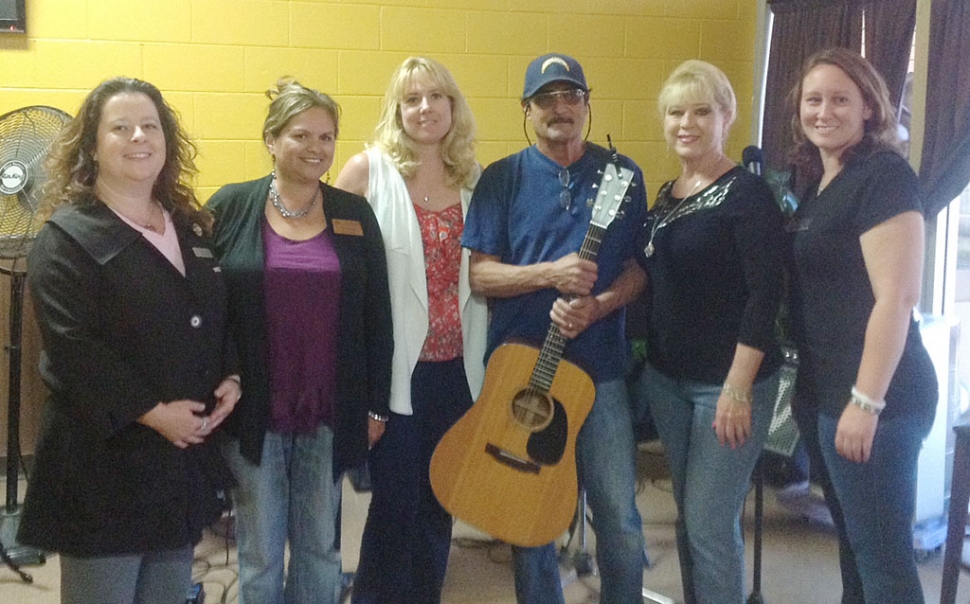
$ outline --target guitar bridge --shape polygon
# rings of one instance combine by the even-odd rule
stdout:
[[[499,462],[521,472],[529,473],[539,475],[541,467],[530,460],[523,459],[504,450],[490,443],[486,443],[485,452],[492,456]]]

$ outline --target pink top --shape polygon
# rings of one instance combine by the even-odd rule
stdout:
[[[168,210],[161,208],[165,224],[164,233],[160,234],[139,224],[132,221],[122,214],[111,208],[124,222],[141,233],[151,244],[159,250],[180,273],[185,277],[185,266],[181,253],[178,239],[171,216]]]

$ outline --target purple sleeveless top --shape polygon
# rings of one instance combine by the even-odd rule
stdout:
[[[341,274],[339,262],[327,229],[309,240],[295,241],[280,237],[264,219],[263,223],[264,259],[264,293],[269,344],[270,402],[270,431],[287,433],[311,433],[323,422],[332,426],[336,362],[336,348],[340,308]]]

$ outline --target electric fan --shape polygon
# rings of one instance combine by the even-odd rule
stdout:
[[[17,491],[20,459],[19,438],[21,382],[21,356],[23,301],[26,275],[25,256],[42,223],[37,217],[40,200],[40,189],[46,177],[43,164],[51,145],[63,126],[72,118],[60,109],[44,106],[29,106],[0,116],[0,272],[10,278],[9,346],[8,417],[6,475],[6,503],[0,525],[0,537],[6,537],[9,544],[16,532],[18,508]],[[19,569],[20,564],[43,563],[44,555],[24,547],[6,547],[0,538],[0,558],[26,582],[33,580]]]

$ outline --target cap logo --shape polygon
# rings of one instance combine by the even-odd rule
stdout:
[[[569,66],[565,60],[559,57],[551,57],[544,61],[541,67],[541,73],[545,73],[546,69],[553,64],[560,64],[567,72],[570,71]]]

